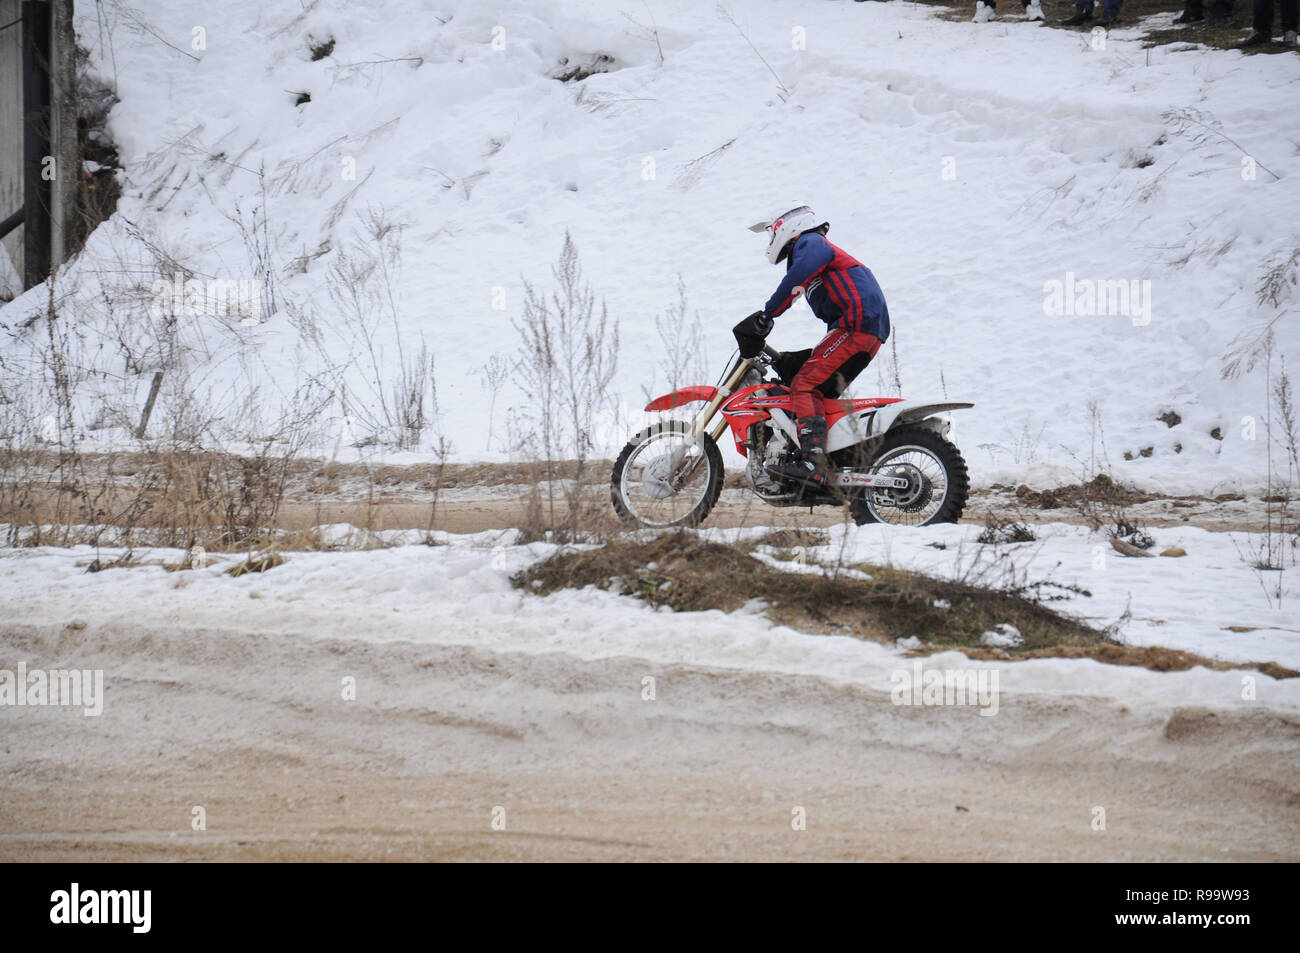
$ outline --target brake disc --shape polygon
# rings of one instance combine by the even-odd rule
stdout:
[[[643,487],[649,496],[656,499],[664,499],[679,492],[685,481],[694,470],[694,466],[682,468],[691,448],[679,446],[661,455],[644,468]]]
[[[654,499],[665,499],[674,495],[675,491],[671,483],[673,468],[671,454],[664,454],[645,467],[642,482],[643,488],[647,495]]]
[[[907,511],[916,511],[928,504],[932,496],[932,483],[917,467],[910,464],[900,464],[891,467],[881,475],[908,480],[908,487],[902,490],[891,488],[879,492],[877,497],[880,501]]]

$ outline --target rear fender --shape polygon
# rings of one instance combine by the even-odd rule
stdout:
[[[917,423],[932,416],[952,410],[971,408],[974,403],[964,402],[935,402],[903,400],[881,406],[846,414],[828,431],[827,452],[833,452],[869,439],[879,437],[895,427]]]
[[[896,427],[917,423],[927,418],[953,410],[973,408],[974,404],[970,402],[957,402],[953,401],[935,402],[903,400],[883,407],[872,421],[871,436],[879,436]]]

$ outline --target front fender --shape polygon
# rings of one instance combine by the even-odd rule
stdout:
[[[646,405],[645,410],[649,412],[655,412],[669,410],[699,401],[711,401],[717,393],[717,388],[706,385],[691,385],[654,399]]]

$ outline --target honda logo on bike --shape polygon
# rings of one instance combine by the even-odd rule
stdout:
[[[789,402],[788,396],[765,397],[759,397],[752,394],[745,394],[732,398],[722,409],[726,412],[732,412],[772,407],[780,407]]]

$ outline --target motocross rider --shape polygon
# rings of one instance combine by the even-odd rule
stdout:
[[[774,365],[780,378],[790,387],[800,446],[788,458],[767,467],[774,475],[818,488],[826,487],[830,475],[826,457],[827,423],[824,400],[836,398],[866,367],[891,332],[885,297],[869,269],[825,238],[830,226],[806,205],[796,205],[749,228],[753,231],[771,234],[765,255],[773,265],[786,261],[786,274],[763,309],[752,314],[733,328],[743,359],[759,355],[775,318],[786,311],[803,294],[816,316],[828,325],[828,334],[812,349],[784,354]]]

